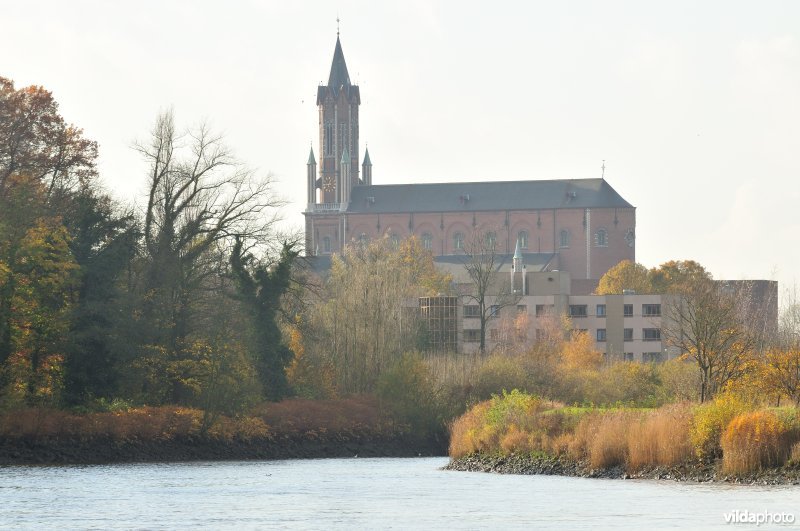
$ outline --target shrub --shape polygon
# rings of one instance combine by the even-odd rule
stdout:
[[[500,442],[500,446],[502,453],[507,454],[529,452],[531,451],[530,437],[528,433],[519,430],[518,426],[511,424]]]
[[[720,439],[723,432],[734,417],[751,409],[748,405],[732,394],[721,394],[711,402],[698,406],[695,410],[690,433],[691,441],[697,456],[702,459],[707,460],[718,458],[722,452],[720,444]]]
[[[800,465],[800,442],[797,442],[792,445],[790,456],[790,462],[796,465]]]
[[[393,367],[382,373],[377,382],[377,394],[383,407],[387,408],[394,418],[409,425],[412,433],[422,437],[433,436],[439,436],[445,427],[437,400],[437,395],[430,369],[418,353],[405,353]]]
[[[789,431],[786,425],[772,411],[757,411],[740,414],[731,421],[722,435],[721,444],[723,452],[723,470],[728,473],[739,474],[749,473],[768,467],[781,466],[789,459],[792,447]]]
[[[518,359],[513,357],[498,355],[493,355],[488,358],[478,370],[475,379],[472,392],[476,400],[487,400],[493,395],[500,394],[505,390],[519,389],[525,391],[528,386],[527,376]]]

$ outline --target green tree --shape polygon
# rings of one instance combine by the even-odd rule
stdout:
[[[292,244],[284,243],[278,263],[269,265],[255,264],[253,256],[243,252],[243,240],[237,239],[231,257],[232,272],[237,284],[237,294],[251,320],[250,324],[254,337],[254,355],[256,369],[267,399],[277,401],[289,394],[286,370],[292,359],[292,351],[282,342],[282,336],[277,320],[281,305],[281,299],[288,289],[291,281],[291,265],[300,252],[295,251]]]

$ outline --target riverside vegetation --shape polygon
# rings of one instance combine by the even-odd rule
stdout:
[[[670,262],[650,271],[637,264],[622,264],[604,277],[600,287],[610,293],[636,280],[685,295],[700,294],[696,324],[716,323],[718,335],[694,336],[683,358],[655,365],[605,360],[585,333],[573,334],[567,318],[551,315],[535,334],[526,316],[511,306],[489,316],[498,339],[495,351],[467,354],[429,352],[426,326],[407,303],[425,295],[469,293],[470,285],[456,285],[434,267],[431,255],[416,238],[354,242],[343,256],[333,257],[330,274],[321,279],[299,253],[299,236],[277,230],[281,202],[269,179],[247,168],[206,125],[180,131],[171,111],[158,116],[148,138],[134,146],[145,162],[141,208],[119,203],[103,190],[96,166],[99,147],[61,117],[54,97],[42,87],[16,88],[9,79],[0,78],[0,464],[182,459],[444,454],[449,446],[456,459],[556,459],[560,467],[623,468],[628,471],[721,461],[726,473],[744,475],[757,468],[786,467],[797,461],[797,406],[800,396],[800,313],[790,304],[778,330],[752,330],[757,320],[741,316],[738,301],[715,291],[706,271],[695,262]]]

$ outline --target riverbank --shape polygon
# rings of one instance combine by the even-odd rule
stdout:
[[[269,437],[246,440],[236,439],[224,440],[211,437],[193,436],[184,436],[168,439],[152,439],[148,440],[132,439],[120,440],[108,437],[84,439],[77,438],[55,439],[40,438],[34,439],[10,439],[0,440],[0,465],[48,465],[194,461],[217,460],[258,460],[357,457],[394,457],[445,456],[446,452],[442,445],[432,441],[422,441],[407,437],[373,437],[341,439],[336,437],[322,437],[312,438],[301,436]]]
[[[711,482],[758,485],[800,485],[800,464],[792,464],[777,468],[772,468],[741,475],[725,474],[721,472],[721,463],[705,464],[701,463],[651,467],[628,473],[622,465],[609,468],[593,468],[585,461],[574,461],[564,457],[556,457],[537,455],[493,455],[473,454],[451,460],[444,470],[525,475],[556,475],[574,477],[616,479],[636,479],[665,480],[693,482]]]

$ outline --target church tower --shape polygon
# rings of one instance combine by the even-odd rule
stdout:
[[[359,116],[360,94],[358,86],[351,84],[338,33],[331,69],[327,85],[318,86],[317,103],[319,111],[320,153],[320,181],[315,181],[313,186],[321,188],[319,203],[347,203],[350,199],[350,190],[361,183],[358,170],[359,148]],[[317,195],[309,191],[309,197]]]

